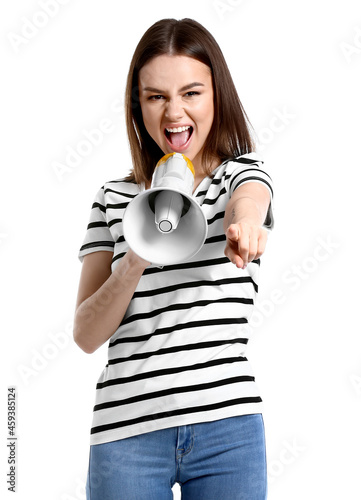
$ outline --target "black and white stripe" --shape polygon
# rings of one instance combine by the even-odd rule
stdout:
[[[225,238],[223,230],[223,219],[226,205],[234,190],[246,182],[262,182],[273,196],[272,181],[262,167],[262,162],[251,154],[225,162],[200,184],[194,194],[208,221],[208,236],[199,253],[188,261],[177,265],[147,268],[140,281],[122,323],[110,339],[108,347],[108,361],[97,383],[90,444],[98,444],[168,427],[213,420],[261,411],[261,400],[249,362],[244,355],[250,333],[248,323],[253,310],[258,288],[259,260],[250,263],[245,270],[236,269],[224,255]],[[102,250],[113,251],[112,270],[116,267],[129,248],[122,232],[122,220],[125,209],[141,188],[135,184],[119,180],[107,183],[99,190],[93,204],[88,227],[79,255],[80,260],[89,253]],[[270,229],[273,225],[272,210],[270,206],[265,224]]]

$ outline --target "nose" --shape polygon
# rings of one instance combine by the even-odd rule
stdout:
[[[169,99],[166,104],[165,111],[165,117],[170,121],[176,121],[183,117],[184,112],[183,108],[180,102],[176,99]]]

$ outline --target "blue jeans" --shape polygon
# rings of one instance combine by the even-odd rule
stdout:
[[[267,495],[266,459],[263,419],[261,414],[238,416],[211,422],[188,425],[156,431],[108,443],[91,446],[87,484],[87,500],[173,500],[172,486],[177,482],[181,486],[182,500],[265,500]]]

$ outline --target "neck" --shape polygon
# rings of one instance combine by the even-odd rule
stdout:
[[[209,175],[205,170],[203,167],[193,164],[195,170],[195,174],[194,189],[195,190],[202,181],[203,179]],[[219,158],[215,158],[211,163],[209,172],[211,172],[220,164],[220,160]]]
[[[207,175],[208,174],[203,173],[201,174],[195,175],[195,177],[193,191],[194,192],[198,186]]]

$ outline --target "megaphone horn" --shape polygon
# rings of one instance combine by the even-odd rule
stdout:
[[[194,169],[190,160],[184,155],[180,153],[170,153],[162,158],[157,164],[152,178],[151,189],[142,192],[133,199],[126,208],[123,219],[123,228],[125,240],[136,254],[155,265],[162,266],[180,263],[193,257],[202,247],[207,235],[207,220],[201,208],[192,195],[194,183]]]

